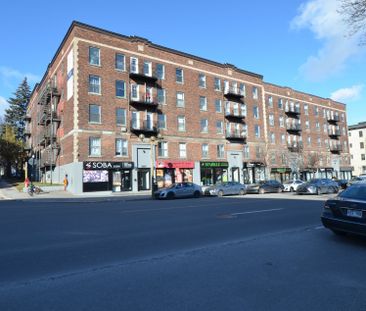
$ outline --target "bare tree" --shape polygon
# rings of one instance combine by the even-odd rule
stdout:
[[[350,26],[349,33],[351,36],[361,32],[361,38],[359,43],[363,45],[366,44],[366,0],[339,0],[341,4],[339,11],[339,13],[343,15],[345,22]]]
[[[317,152],[311,152],[306,155],[306,161],[308,168],[310,168],[315,171],[319,168],[319,164],[320,160],[319,155]]]

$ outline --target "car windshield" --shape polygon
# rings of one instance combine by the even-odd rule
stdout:
[[[345,198],[349,198],[362,200],[366,201],[366,185],[353,185],[342,192],[339,196],[340,197]]]
[[[316,184],[320,182],[320,180],[318,179],[313,179],[308,182],[311,184]]]

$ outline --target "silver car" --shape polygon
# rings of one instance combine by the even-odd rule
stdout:
[[[222,182],[224,183],[219,183],[206,189],[205,191],[205,195],[219,196],[220,197],[224,195],[242,195],[246,194],[246,187],[245,185],[238,182]]]
[[[290,180],[283,183],[284,189],[284,191],[288,191],[293,192],[297,190],[298,186],[304,183],[304,181],[297,179],[293,180]]]
[[[182,182],[178,183],[175,183],[168,187],[160,189],[154,193],[154,197],[157,199],[172,199],[177,198],[190,197],[199,198],[202,194],[202,190],[200,186],[196,184],[188,182]]]

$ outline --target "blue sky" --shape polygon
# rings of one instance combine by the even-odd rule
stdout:
[[[65,0],[54,5],[51,1],[20,1],[14,0],[1,3],[2,21],[0,31],[0,116],[7,106],[6,102],[26,75],[31,85],[40,80],[72,21],[76,20],[119,33],[144,37],[155,43],[223,63],[230,63],[240,68],[264,75],[265,81],[299,90],[324,97],[329,97],[347,104],[348,124],[366,121],[366,46],[358,46],[358,37],[349,37],[341,16],[337,12],[339,2],[335,0],[250,1],[245,0],[207,1],[147,1],[142,0],[129,2],[113,0],[80,2]]]

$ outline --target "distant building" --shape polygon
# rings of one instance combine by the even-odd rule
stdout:
[[[228,180],[250,183],[266,178],[274,178],[283,182],[293,177],[309,178],[338,176],[349,179],[351,172],[348,144],[346,109],[344,104],[328,99],[265,82],[262,75],[237,68],[230,64],[223,64],[158,45],[140,37],[126,36],[77,22],[73,22],[50,64],[42,80],[33,91],[28,109],[27,144],[29,152],[35,156],[35,166],[32,171],[36,178],[61,182],[65,174],[68,174],[70,191],[77,193],[85,191],[137,191],[151,189],[153,175],[159,187],[168,185],[175,181],[192,181],[202,185],[207,185]]]
[[[349,143],[351,158],[351,164],[353,168],[353,175],[357,176],[361,174],[366,174],[366,134],[366,122],[360,122],[359,124],[348,126]]]

